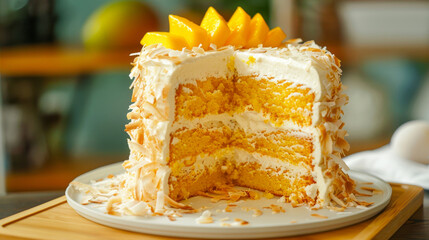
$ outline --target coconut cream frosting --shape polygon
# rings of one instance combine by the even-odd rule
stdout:
[[[290,80],[294,86],[301,85],[311,89],[315,96],[311,126],[307,127],[298,127],[294,123],[286,121],[279,127],[286,129],[297,129],[306,134],[313,135],[315,148],[313,154],[314,176],[316,183],[306,188],[307,194],[314,199],[318,195],[318,205],[325,206],[334,200],[346,204],[344,200],[334,199],[337,191],[345,190],[333,185],[333,178],[346,178],[341,169],[348,169],[341,159],[341,155],[348,145],[344,138],[347,132],[341,128],[345,124],[340,120],[341,108],[347,101],[347,96],[338,93],[343,89],[340,80],[340,61],[331,53],[313,42],[299,43],[301,40],[290,40],[279,48],[262,47],[247,49],[235,49],[230,46],[217,49],[213,44],[208,52],[196,46],[192,50],[184,49],[182,51],[167,49],[160,45],[145,46],[135,59],[130,76],[134,80],[131,86],[133,90],[133,100],[128,117],[131,121],[126,128],[129,135],[130,158],[122,164],[126,170],[126,179],[124,188],[130,199],[149,201],[157,201],[160,194],[167,197],[169,192],[168,183],[171,170],[167,165],[171,132],[183,126],[201,124],[212,121],[219,121],[227,125],[232,122],[249,131],[264,130],[269,131],[275,129],[271,123],[265,121],[265,117],[255,112],[247,112],[234,115],[226,114],[209,116],[190,121],[179,118],[174,125],[175,93],[179,85],[189,83],[194,84],[199,80],[209,77],[223,77],[256,75],[262,77],[268,77],[269,81]],[[253,157],[236,150],[239,161],[250,161]],[[272,159],[260,162],[266,166]],[[142,135],[143,130],[144,141],[139,140]],[[337,164],[342,168],[333,168]]]

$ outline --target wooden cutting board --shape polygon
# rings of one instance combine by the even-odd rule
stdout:
[[[65,196],[63,196],[30,209],[0,220],[0,239],[92,239],[125,239],[129,240],[138,239],[149,239],[158,240],[175,238],[136,233],[112,228],[95,223],[80,216],[67,204]],[[305,239],[310,240],[315,239],[319,240],[332,239],[336,240],[345,239],[387,239],[395,233],[399,228],[423,203],[423,188],[411,185],[390,183],[393,191],[391,200],[387,207],[379,214],[363,222],[347,227],[331,231],[301,236],[285,238],[280,239]]]

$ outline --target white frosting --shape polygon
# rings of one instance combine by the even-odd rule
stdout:
[[[275,158],[257,153],[250,153],[241,149],[234,149],[235,154],[233,162],[234,161],[239,164],[242,163],[257,163],[261,166],[261,170],[266,169],[279,169],[279,171],[273,174],[277,175],[281,174],[286,176],[291,179],[295,179],[297,175],[298,176],[311,174],[310,173],[311,170],[307,168],[304,164],[300,166],[296,166],[285,161]]]

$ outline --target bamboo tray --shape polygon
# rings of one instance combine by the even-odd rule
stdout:
[[[63,196],[25,211],[0,220],[0,239],[126,239],[130,240],[143,238],[156,240],[165,239],[174,239],[174,238],[136,233],[112,228],[92,222],[80,216],[67,204],[65,196]],[[337,240],[342,239],[387,239],[395,233],[399,228],[423,203],[423,189],[417,186],[402,184],[390,183],[392,190],[392,197],[390,202],[386,208],[379,214],[363,222],[347,227],[331,231],[295,237],[281,238],[282,239],[316,239],[320,240],[329,239]]]

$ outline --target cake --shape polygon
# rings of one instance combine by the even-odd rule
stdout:
[[[346,104],[348,98],[342,91],[340,61],[330,52],[311,41],[302,43],[300,39],[284,41],[285,35],[279,28],[269,29],[263,18],[258,14],[251,18],[239,7],[228,23],[213,9],[209,8],[200,26],[178,16],[170,15],[170,33],[147,33],[142,40],[143,47],[134,60],[131,73],[132,103],[127,117],[130,121],[126,126],[130,151],[129,159],[122,164],[126,171],[123,187],[125,198],[145,202],[152,208],[161,209],[165,206],[185,208],[179,201],[227,186],[240,186],[258,190],[281,197],[286,202],[314,207],[340,207],[355,206],[359,203],[355,197],[355,183],[346,173],[347,167],[341,158],[343,151],[348,149],[348,144],[345,140],[346,132],[341,118],[342,112],[341,107]]]

